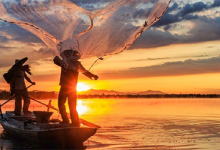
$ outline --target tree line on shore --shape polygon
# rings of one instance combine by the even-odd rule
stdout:
[[[93,94],[95,95],[87,94],[78,94],[78,98],[81,99],[90,99],[101,98],[99,99],[106,98],[143,98],[220,98],[220,94],[154,94],[142,95],[136,94],[138,95],[130,94],[123,95],[117,94],[112,94],[110,95],[106,94],[102,93],[104,94]],[[37,99],[56,99],[58,98],[58,94],[57,92],[35,91],[30,91],[29,94],[30,97]],[[11,96],[9,91],[1,91],[0,94],[0,99],[2,100],[6,100],[14,96]]]

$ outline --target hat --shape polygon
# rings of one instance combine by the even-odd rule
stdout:
[[[15,65],[17,65],[24,64],[28,59],[28,57],[26,57],[20,60],[18,59],[15,60]]]
[[[76,50],[72,49],[66,49],[68,50],[64,50],[63,53],[62,51],[60,55],[62,59],[67,60],[69,59],[78,60],[81,58],[81,54]]]

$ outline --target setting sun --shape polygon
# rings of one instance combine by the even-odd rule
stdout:
[[[77,85],[77,90],[78,92],[85,91],[89,90],[91,88],[89,86],[83,83],[80,83],[80,81]]]

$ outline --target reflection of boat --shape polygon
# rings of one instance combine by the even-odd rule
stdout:
[[[15,136],[26,139],[31,141],[38,142],[42,145],[46,147],[55,148],[63,148],[61,149],[68,148],[83,148],[83,142],[85,141],[96,133],[97,128],[87,127],[73,127],[72,124],[60,124],[58,120],[49,120],[49,116],[45,118],[45,114],[49,113],[51,112],[42,112],[43,116],[42,114],[40,117],[33,113],[33,112],[26,115],[23,114],[19,116],[13,114],[15,113],[8,111],[6,113],[1,116],[3,117],[0,121],[1,124],[6,132]]]

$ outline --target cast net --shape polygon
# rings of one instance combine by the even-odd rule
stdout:
[[[144,31],[158,20],[159,20],[166,10],[171,0],[0,0],[0,19],[6,22],[15,24],[29,31],[38,37],[52,50],[57,53],[70,48],[70,47],[78,50],[81,54],[83,59],[94,56],[99,57],[111,55],[119,53],[130,47],[134,42]]]

